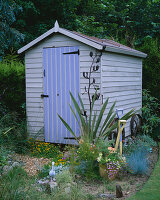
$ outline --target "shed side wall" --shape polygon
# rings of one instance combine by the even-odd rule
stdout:
[[[119,109],[122,108],[124,109],[124,114],[134,108],[137,110],[141,109],[142,105],[142,59],[135,57],[117,54],[111,53],[103,53],[102,60],[102,92],[104,100],[106,100],[109,96],[109,102],[108,107],[106,110],[104,117],[106,116],[109,109],[113,103],[115,101],[116,101],[116,105],[115,109]],[[128,120],[128,121],[125,128],[126,134],[126,136],[130,135],[130,120]]]
[[[95,49],[74,40],[61,34],[55,34],[47,38],[37,45],[29,50],[25,53],[26,80],[26,110],[27,114],[28,130],[31,138],[32,137],[37,136],[38,139],[43,140],[44,140],[44,104],[43,100],[40,95],[44,93],[43,78],[43,48],[52,47],[75,46],[79,46],[80,53],[79,57],[80,77],[80,94],[84,93],[84,89],[87,84],[87,80],[83,78],[83,72],[89,72],[89,68],[91,64],[91,59],[89,56],[90,51],[96,52],[95,51]],[[87,99],[87,95],[85,94],[81,96],[84,102],[86,110],[89,110],[89,103]],[[96,83],[100,83],[100,70],[94,74],[94,77],[96,77]],[[100,100],[96,102],[95,108],[98,110],[100,109],[100,106],[98,105]]]

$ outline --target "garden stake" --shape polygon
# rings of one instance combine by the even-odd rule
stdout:
[[[121,134],[125,126],[127,121],[125,120],[119,120],[118,123],[118,134],[115,147],[115,151],[117,151],[119,142],[120,142],[120,155],[122,155],[122,141],[120,141]],[[123,124],[122,126],[120,125]]]

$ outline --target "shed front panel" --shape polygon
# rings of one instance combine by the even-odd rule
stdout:
[[[78,100],[79,84],[79,57],[77,53],[72,53],[78,51],[78,47],[69,47],[47,48],[43,48],[43,55],[44,77],[44,95],[49,95],[44,97],[44,103],[45,133],[45,142],[64,143],[73,143],[76,141],[71,139],[73,137],[70,133],[65,127],[59,118],[58,114],[69,124],[78,137],[79,135],[79,128],[73,115],[69,107],[69,103],[73,107],[71,99],[69,94],[69,90]],[[68,52],[70,54],[64,54]]]

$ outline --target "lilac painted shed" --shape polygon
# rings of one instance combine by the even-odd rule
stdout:
[[[117,101],[116,108],[124,108],[124,113],[135,107],[138,111],[142,106],[142,59],[148,55],[107,39],[99,39],[94,37],[90,37],[79,33],[70,31],[59,27],[58,22],[56,22],[53,28],[17,51],[21,53],[25,52],[26,87],[26,100],[27,124],[30,137],[37,135],[38,139],[48,142],[61,143],[72,143],[73,140],[68,139],[66,140],[67,137],[72,137],[58,118],[57,113],[61,115],[71,126],[78,136],[80,134],[75,120],[71,112],[68,104],[71,104],[71,100],[69,94],[70,90],[76,98],[77,96],[77,92],[79,92],[84,102],[86,110],[89,110],[89,104],[86,94],[82,95],[84,91],[87,81],[83,76],[83,72],[89,70],[91,63],[90,50],[94,53],[98,52],[102,52],[99,69],[95,74],[96,83],[100,84],[100,93],[101,95],[98,101],[96,101],[95,109],[99,111],[103,103],[108,97],[110,98],[108,106],[104,114],[105,117],[110,106],[112,105],[113,101]],[[126,126],[126,135],[130,134],[129,121]]]

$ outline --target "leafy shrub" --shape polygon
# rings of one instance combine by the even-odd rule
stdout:
[[[0,118],[0,145],[2,145],[13,150],[18,153],[25,153],[28,149],[27,136],[28,136],[26,128],[26,123],[23,121],[19,120],[17,113],[9,113],[4,116]]]
[[[14,61],[7,61],[9,60],[1,62],[0,63],[0,103],[1,101],[0,108],[0,117],[3,116],[4,111],[2,110],[6,107],[10,113],[11,112],[15,111],[18,112],[23,118],[24,116],[24,109],[22,108],[22,104],[24,104],[25,100],[25,71],[24,64],[20,63],[22,62]]]
[[[155,141],[148,135],[142,134],[144,135],[139,135],[135,138],[134,139],[130,138],[128,139],[127,143],[128,144],[123,147],[123,152],[126,156],[129,155],[137,149],[142,148],[143,148],[147,151],[150,151],[150,149],[152,146],[156,146],[157,145]]]
[[[151,91],[151,95],[156,97],[160,100],[160,79],[160,72],[159,68],[160,64],[160,47],[158,39],[155,39],[150,37],[146,37],[144,40],[143,44],[139,49],[139,50],[148,54],[148,55],[143,61],[143,88],[148,90]]]
[[[136,150],[131,153],[127,158],[127,166],[129,171],[134,174],[147,174],[149,169],[148,168],[147,153],[146,149],[140,148]]]
[[[142,130],[144,134],[148,134],[155,138],[154,131],[156,127],[160,126],[160,104],[158,100],[154,97],[151,96],[149,91],[147,90],[143,90],[143,102],[142,113],[143,123]]]
[[[151,136],[143,134],[144,135],[138,135],[136,138],[136,140],[139,140],[143,142],[144,146],[148,146],[149,148],[153,146],[153,147],[157,146],[157,144],[151,137]]]

